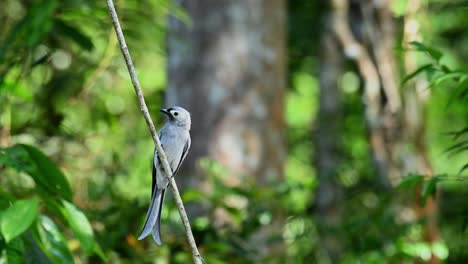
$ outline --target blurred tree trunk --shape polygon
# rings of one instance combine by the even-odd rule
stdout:
[[[316,124],[316,129],[314,137],[315,143],[315,162],[317,170],[319,184],[317,188],[316,199],[317,210],[316,214],[318,222],[321,245],[320,255],[328,260],[332,263],[336,263],[340,258],[342,247],[340,238],[338,237],[340,225],[342,221],[341,208],[343,197],[343,191],[338,181],[338,164],[342,161],[341,145],[343,116],[342,107],[342,96],[338,81],[341,77],[343,60],[341,54],[336,52],[339,48],[338,42],[333,32],[329,17],[327,17],[321,38],[320,55],[320,63],[319,80],[320,94],[319,109]]]
[[[334,27],[337,35],[343,47],[345,55],[356,63],[363,82],[363,99],[366,106],[365,117],[369,134],[369,141],[376,171],[381,183],[385,186],[399,181],[398,148],[401,144],[399,136],[401,127],[400,118],[401,100],[393,55],[394,37],[394,27],[390,12],[386,7],[386,1],[377,2],[371,1],[364,1],[360,2],[347,0],[333,0],[334,14]]]
[[[397,75],[397,66],[394,53],[395,39],[395,22],[390,10],[390,1],[367,1],[333,0],[334,18],[334,25],[335,31],[342,45],[346,56],[355,61],[362,79],[364,88],[364,101],[366,105],[365,119],[368,127],[370,144],[375,164],[376,170],[381,179],[394,186],[400,181],[403,176],[413,172],[429,177],[433,176],[427,153],[425,139],[423,95],[417,86],[422,86],[415,81],[400,94],[399,85],[400,81]],[[420,205],[421,190],[418,190],[413,208],[417,218],[426,220],[424,240],[431,244],[439,239],[435,217],[437,205],[435,200],[430,198],[424,206]],[[404,39],[405,43],[416,39],[414,30],[417,26],[414,18],[415,8],[418,4],[416,0],[409,0],[408,5],[409,9],[404,31]],[[407,73],[415,70],[415,58],[410,54],[405,54],[404,62]],[[433,254],[427,263],[439,263],[438,258]]]
[[[231,173],[226,179],[228,184],[237,185],[248,178],[265,185],[283,175],[283,166],[286,152],[285,147],[284,96],[286,85],[285,49],[286,33],[285,0],[242,1],[232,0],[173,0],[186,11],[191,19],[191,23],[185,23],[173,17],[169,19],[168,38],[168,76],[167,105],[180,105],[186,107],[192,114],[192,147],[183,168],[190,177],[177,177],[183,186],[199,186],[203,181],[204,174],[197,165],[200,158],[208,157],[217,161],[227,168]]]

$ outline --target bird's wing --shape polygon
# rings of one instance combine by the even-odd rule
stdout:
[[[153,196],[157,183],[157,167],[160,166],[161,162],[158,154],[156,148],[154,151],[154,155],[152,165],[152,194]],[[161,132],[158,134],[160,141],[162,136]],[[160,145],[164,148],[162,144]]]
[[[156,168],[157,164],[155,164],[154,159],[153,157],[152,170],[152,197],[154,194],[155,188],[157,184],[157,170]],[[159,156],[157,156],[157,152],[155,149],[155,154],[154,154],[157,158],[159,162]]]
[[[184,146],[183,150],[179,163],[177,165],[176,169],[174,171],[172,176],[176,175],[182,163],[186,157],[190,148],[191,144],[191,140],[190,137],[189,137]]]

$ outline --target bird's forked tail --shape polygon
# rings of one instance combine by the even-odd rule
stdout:
[[[143,230],[138,237],[138,241],[146,237],[152,232],[153,238],[158,245],[162,245],[160,233],[160,226],[162,206],[164,198],[165,189],[159,189],[155,188],[147,214],[146,220],[144,225]]]

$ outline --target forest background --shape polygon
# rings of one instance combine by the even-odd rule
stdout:
[[[192,148],[177,178],[200,252],[206,263],[468,263],[467,197],[468,139],[468,0],[324,1],[260,0],[256,1],[214,0],[116,0],[115,3],[150,112],[159,128],[166,120],[157,110],[174,105],[185,106],[192,114]],[[163,247],[157,247],[151,239],[137,240],[150,198],[152,141],[141,114],[114,32],[105,1],[77,0],[2,0],[0,11],[0,221],[0,263],[189,263],[192,258],[172,196],[166,199],[162,222]]]

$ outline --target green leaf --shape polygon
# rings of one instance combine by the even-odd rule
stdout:
[[[26,43],[28,47],[35,47],[46,35],[52,28],[52,20],[54,12],[58,6],[58,1],[54,0],[43,0],[37,2],[30,8],[28,13],[26,17],[27,18],[26,25],[23,32],[22,32],[26,38]]]
[[[37,223],[31,227],[31,231],[28,231],[24,234],[23,239],[25,248],[24,257],[23,255],[24,260],[24,264],[53,264],[41,247],[39,239],[34,237],[33,234],[36,233],[37,235]]]
[[[35,199],[26,199],[24,200],[19,200],[15,202],[8,208],[2,213],[1,217],[0,226],[0,230],[7,243],[16,237],[26,231],[36,218],[38,213],[39,200]]]
[[[433,68],[429,68],[425,71],[426,77],[428,80],[432,80],[436,74],[440,72],[440,70],[434,67]]]
[[[443,82],[449,80],[454,80],[458,78],[462,77],[466,74],[465,73],[459,72],[452,72],[450,73],[449,73],[442,75],[434,80],[433,83],[435,85],[439,85]]]
[[[468,126],[466,127],[465,127],[457,131],[452,131],[445,134],[447,134],[453,136],[453,140],[456,140],[461,136],[465,134],[468,134]]]
[[[94,47],[93,43],[90,37],[81,32],[79,29],[68,24],[65,21],[58,19],[54,21],[54,29],[58,31],[56,32],[60,35],[67,37],[76,43],[82,48],[88,51],[91,51]]]
[[[438,62],[443,55],[444,54],[440,51],[434,48],[428,46],[422,43],[415,41],[408,43],[417,49],[416,50],[428,53],[430,56]]]
[[[422,182],[424,178],[424,176],[422,175],[410,175],[406,176],[403,176],[400,182],[396,187],[397,188],[408,188],[416,186],[417,184]]]
[[[464,140],[464,141],[459,142],[451,146],[445,150],[443,151],[446,153],[456,151],[465,146],[468,146],[468,140]]]
[[[0,94],[3,93],[10,94],[25,101],[31,101],[33,97],[31,91],[20,81],[9,81],[5,80],[4,82],[0,84]]]
[[[30,175],[34,180],[38,187],[48,195],[53,197],[57,196],[69,200],[72,198],[72,191],[67,179],[63,173],[55,164],[55,163],[39,150],[32,146],[23,144],[19,144],[6,149],[2,158],[0,158],[0,163],[15,168],[16,170],[24,172]]]
[[[450,105],[452,104],[455,99],[455,98],[459,98],[463,99],[462,94],[467,91],[468,91],[468,75],[466,75],[461,77],[459,82],[457,86],[453,90],[448,100],[447,101],[446,108]]]
[[[459,154],[459,153],[468,151],[468,145],[464,146],[463,146],[455,150],[448,155],[449,157]]]
[[[67,241],[66,240],[55,224],[51,219],[44,215],[40,215],[38,225],[37,223],[35,232],[36,240],[39,241],[39,245],[42,250],[53,263],[60,264],[70,264],[74,262],[72,253],[70,251],[67,245]]]
[[[447,65],[441,64],[440,66],[442,70],[442,72],[446,73],[447,74],[451,73],[452,71]]]
[[[97,254],[106,264],[107,262],[107,257],[102,250],[100,246],[96,243],[94,243],[93,252]]]
[[[436,184],[440,181],[440,177],[436,176],[434,176],[429,179],[424,181],[423,184],[421,201],[423,205],[426,203],[428,197],[431,195],[435,194],[436,190]]]
[[[430,69],[435,69],[432,64],[425,64],[417,69],[413,72],[405,76],[402,82],[402,86],[403,85],[407,82],[412,79],[419,74]]]
[[[75,205],[66,201],[62,201],[63,206],[62,209],[62,214],[69,224],[75,235],[79,240],[82,248],[86,254],[90,254],[93,251],[95,242],[94,239],[93,231],[89,222],[83,212],[78,209]]]
[[[459,170],[458,174],[460,174],[467,169],[468,169],[468,163],[467,163]]]
[[[0,188],[0,208],[1,210],[5,209],[11,205],[11,203],[12,203],[16,200],[14,196],[13,196],[9,193],[4,191],[4,190]]]
[[[20,264],[24,263],[23,257],[24,253],[24,244],[22,239],[18,237],[9,242],[7,246],[6,244],[6,249],[8,264]]]
[[[70,201],[72,197],[72,191],[67,179],[63,173],[55,164],[55,163],[39,150],[33,146],[20,144],[20,146],[25,149],[28,153],[31,159],[35,164],[37,169],[32,176],[39,181],[45,184],[51,192],[60,196]]]

